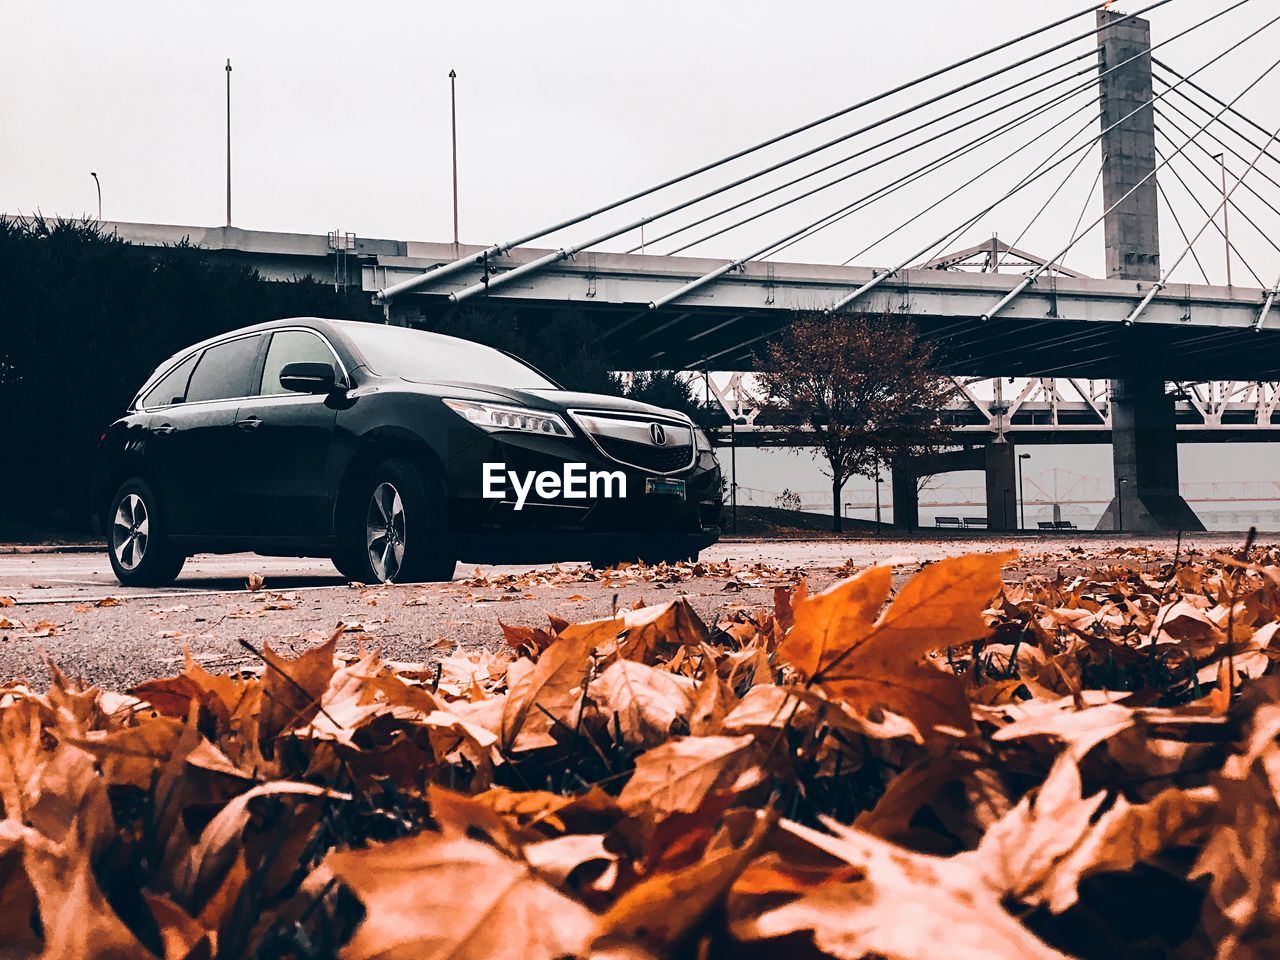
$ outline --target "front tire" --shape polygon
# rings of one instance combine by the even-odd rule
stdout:
[[[428,484],[412,462],[402,458],[393,458],[378,463],[367,473],[347,507],[342,548],[334,563],[345,576],[364,583],[438,581],[451,580],[457,563],[448,547],[445,495],[436,483]]]
[[[169,585],[176,579],[186,560],[185,556],[173,548],[168,539],[163,515],[154,491],[143,479],[135,477],[122,484],[113,498],[108,515],[106,535],[110,562],[116,578],[122,585],[152,587]]]

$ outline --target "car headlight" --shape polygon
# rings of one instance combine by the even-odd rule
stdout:
[[[571,438],[572,433],[563,419],[554,413],[513,406],[506,406],[459,399],[444,399],[443,403],[456,413],[478,427],[488,432],[512,431]]]
[[[694,430],[696,449],[700,452],[713,452],[713,446],[709,436],[700,428],[695,427]]]

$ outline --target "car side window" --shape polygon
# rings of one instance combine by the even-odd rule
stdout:
[[[188,383],[199,356],[196,352],[178,364],[147,392],[140,405],[144,408],[161,407],[183,402],[186,398]]]
[[[211,346],[204,351],[191,377],[186,396],[187,403],[212,400],[240,398],[250,395],[256,360],[261,342],[261,335],[254,335]]]
[[[290,393],[280,384],[280,373],[286,364],[297,362],[323,362],[334,368],[336,378],[340,377],[332,350],[319,336],[308,331],[298,330],[286,330],[273,333],[265,360],[260,395],[267,396]]]

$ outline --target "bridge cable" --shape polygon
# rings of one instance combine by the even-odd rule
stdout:
[[[1185,258],[1193,243],[1198,240],[1208,228],[1211,222],[1216,223],[1216,216],[1226,209],[1231,197],[1243,181],[1255,168],[1270,147],[1280,136],[1280,125],[1274,132],[1243,174],[1223,197],[1217,208],[1212,212],[1196,235],[1170,267],[1165,270],[1161,279],[1154,284],[1139,304],[1124,321],[1125,326],[1132,326],[1140,317],[1158,293],[1166,287],[1169,278]],[[1275,64],[1280,67],[1280,59]]]
[[[1086,121],[1085,125],[1073,133],[1064,144],[1055,150],[1022,179],[1019,186],[1026,186],[1050,172],[1067,160],[1075,153],[1079,151],[1086,151],[1100,139],[1096,137],[1073,150],[1060,160],[1046,168],[1046,164],[1082,132],[1091,125],[1101,120],[1103,112],[1099,111]],[[837,211],[820,221],[814,229],[799,238],[791,239],[771,248],[767,256],[773,256],[790,246],[796,243],[820,229],[870,204],[881,197],[873,196],[868,202],[859,204],[856,202],[847,209]],[[783,323],[730,349],[739,350],[752,344],[770,337],[786,327]],[[1055,125],[1021,146],[1018,150],[1003,159],[1008,159],[1030,146],[1056,128],[1058,124]],[[726,350],[701,358],[698,362],[708,361],[731,350]],[[1073,112],[1067,119],[1078,114],[1095,101],[1091,100],[1082,107]],[[996,168],[1002,160],[993,165],[978,175],[977,179]],[[971,184],[973,180],[952,191],[952,195],[961,191]],[[894,192],[901,187],[895,187],[884,195]],[[694,368],[698,364],[694,364],[689,367]]]
[[[1100,134],[1073,149],[1065,156],[1049,165],[1057,156],[1058,150],[1048,157],[1026,177],[989,208],[985,209],[914,256],[903,266],[910,270],[912,261],[928,262],[941,256],[984,216],[990,213],[997,206],[1070,159],[1077,151],[1086,156],[1089,149],[1101,140]],[[932,206],[921,211],[907,222],[892,230],[844,261],[842,265],[848,265],[897,233],[907,225],[923,217],[935,207],[961,192],[956,189]],[[1063,147],[1069,146],[1079,135],[1086,132],[1090,127],[1104,119],[1103,111],[1099,111],[1069,137]],[[1094,102],[1100,102],[1100,96],[1096,96]]]
[[[704,275],[683,285],[674,291],[650,302],[650,309],[658,309],[710,283],[733,270],[740,269],[751,261],[776,255],[794,243],[798,242],[864,208],[871,203],[905,186],[906,182],[899,181],[891,190],[870,194],[795,230],[739,259],[728,262]],[[1048,128],[1012,152],[1006,154],[952,193],[958,192],[1003,164],[1057,129],[1056,125]],[[953,157],[943,162],[950,162]]]
[[[1033,228],[1040,218],[1059,195],[1079,170],[1084,162],[1088,157],[1088,151],[1081,151],[1081,155],[1049,197],[1005,251],[1001,252],[994,265],[993,272],[998,272],[1008,254],[1016,249],[1029,231]]]
[[[831,309],[833,312],[842,308],[858,298],[864,293],[877,286],[890,276],[894,275],[910,263],[916,261],[922,256],[927,259],[932,252],[945,247],[952,243],[975,223],[997,206],[1030,184],[1023,181],[990,206],[949,234],[938,243],[924,248],[917,254],[905,261],[898,267],[877,276],[850,295],[837,302]],[[1102,131],[1088,146],[1101,142],[1106,133],[1118,127],[1146,108],[1148,104],[1144,104],[1131,112]],[[1074,242],[1058,257],[1053,258],[1032,274],[1033,278],[1032,282],[1048,270],[1055,269],[1061,264],[1063,259],[1073,246]],[[1239,44],[1235,44],[1198,68],[1195,73],[1201,72],[1233,51]],[[844,262],[846,264],[861,256],[888,237],[897,232],[896,228],[884,237],[867,247]],[[1280,19],[1277,17],[1249,35],[1242,43],[1253,38]],[[1170,91],[1166,89],[1154,97],[1152,103],[1160,100],[1167,96]],[[1086,234],[1092,230],[1097,224],[1095,223],[1085,230]],[[1020,293],[1024,286],[1015,292]],[[918,214],[913,220],[923,214]],[[1003,302],[998,309],[1003,307]]]
[[[647,246],[656,244],[788,188],[903,138],[927,128],[1042,78],[1056,71],[1094,55],[1095,51],[1087,51],[1079,56],[1009,85],[987,96],[985,100],[968,103],[877,143],[790,180],[762,191],[750,197],[683,225],[647,242]],[[949,129],[943,136],[995,115],[1066,82],[1090,72],[1088,67],[1048,84],[1022,97]],[[642,249],[639,244],[628,249],[624,253],[634,253]],[[701,240],[675,250],[673,254],[701,242]],[[923,146],[933,142],[934,138],[915,145]]]
[[[1126,201],[1173,158],[1169,157],[1158,164],[1155,168],[1145,175],[1129,190],[1083,231],[1074,237],[1057,257],[1052,258],[1051,263],[1059,260],[1085,236],[1102,223],[1116,209]],[[1048,269],[1042,267],[1028,274],[1020,284],[981,318],[988,321],[1011,303]],[[1241,41],[1209,61],[1193,72],[1192,76],[1204,70],[1280,20],[1278,15],[1251,33]],[[1280,65],[1279,58],[1240,93],[1233,102],[1237,102],[1258,85]],[[1192,136],[1199,136],[1213,122],[1211,118]],[[1189,140],[1176,150],[1174,156],[1181,155],[1192,140]],[[1162,98],[1169,92],[1165,91],[1153,98],[1153,102]]]
[[[911,148],[828,182],[824,185],[791,198],[671,250],[668,255],[677,254],[815,194],[921,146],[928,145],[953,132],[963,129],[967,124],[963,123],[939,135],[924,141]],[[710,214],[666,233],[654,240],[646,241],[650,245],[664,240],[770,195],[894,141],[908,134],[955,115],[957,110],[898,135],[888,140],[826,165],[802,176],[759,193],[754,196]],[[1087,68],[1030,93],[1027,98],[1036,96],[1084,74],[1094,74],[1092,79],[1074,89],[1059,95],[1059,98],[1039,109],[1049,109],[1080,91],[1094,86],[1098,79],[1148,55],[1150,50],[1143,50],[1097,75],[1094,67]],[[1097,54],[1095,47],[1073,59],[990,95],[997,96],[1021,85],[1039,79],[1048,73]],[[1166,39],[1151,49],[1170,43],[1237,8],[1241,3],[1220,11]],[[1011,103],[971,119],[969,123],[986,119],[1015,104]],[[631,254],[641,248],[636,246],[624,251]]]
[[[1228,106],[1228,113],[1237,117],[1263,135],[1267,135],[1268,131],[1249,116],[1233,106],[1225,104],[1222,100],[1206,89],[1187,78],[1183,77],[1181,73],[1157,58],[1152,57],[1152,63],[1164,71],[1172,75],[1176,79],[1183,80],[1188,87],[1206,97],[1217,106]],[[1218,120],[1220,124],[1244,140],[1249,145],[1257,149],[1258,144],[1237,131],[1223,120]],[[1206,113],[1210,112],[1183,91],[1181,95]],[[1156,78],[1168,85],[1168,81],[1161,77]]]
[[[1100,165],[1088,195],[1073,228],[1072,235],[1079,229],[1088,210],[1092,203],[1107,167],[1109,153],[1104,151]],[[1059,261],[1060,265],[1065,267],[1066,255]]]
[[[1032,108],[991,131],[950,150],[940,158],[922,165],[893,183],[905,185],[904,180],[916,173],[931,173],[954,160],[966,156],[992,140],[1029,122],[1087,89],[1093,84],[1087,82],[1045,104]],[[966,123],[939,134],[914,146],[887,156],[872,163],[700,237],[670,251],[669,255],[677,254],[825,190],[921,147],[928,145],[970,125]],[[1007,105],[973,121],[984,119],[1014,104]],[[909,182],[919,178],[913,177]]]
[[[992,47],[830,114],[603,206],[525,235],[515,240],[490,246],[479,254],[464,257],[378,291],[374,299],[385,302],[400,294],[477,265],[485,265],[489,258],[500,256],[513,248],[582,222],[721,166],[987,57],[1106,6],[1096,3],[1076,13],[1014,39]],[[610,232],[589,242],[560,250],[468,288],[450,296],[455,302],[514,278],[511,274],[524,275],[550,263],[566,259],[583,250],[712,196],[824,149],[832,144],[827,144],[765,168],[735,183],[634,222],[619,230]],[[929,99],[869,126],[863,132],[972,88],[1096,34],[1099,30],[1090,30]],[[1103,27],[1109,29],[1173,1],[1156,0],[1134,12]],[[1249,0],[1239,0],[1237,6]]]
[[[1210,138],[1225,151],[1230,153],[1237,159],[1243,162],[1247,162],[1247,158],[1235,147],[1226,142],[1225,138],[1215,134],[1209,134]],[[1189,116],[1174,103],[1166,101],[1165,106],[1172,110],[1191,125],[1197,122]],[[1280,188],[1280,182],[1260,167],[1256,172],[1264,179],[1275,187]],[[1240,134],[1232,128],[1224,124],[1223,126],[1239,137],[1248,145],[1256,149],[1260,146],[1251,139]],[[1275,212],[1280,213],[1275,206],[1250,186],[1250,192]],[[1156,114],[1171,124],[1175,123],[1158,109]],[[1198,109],[1206,113],[1211,112],[1197,104]],[[1280,164],[1280,158],[1273,158]],[[1203,151],[1208,155],[1207,150]]]
[[[1276,252],[1280,254],[1280,245],[1271,237],[1269,233],[1260,226],[1256,222],[1234,199],[1230,204],[1230,208],[1239,214]],[[1215,193],[1220,193],[1221,189],[1217,182],[1187,155],[1182,158],[1211,185]],[[1182,184],[1184,188],[1192,197],[1200,208],[1202,213],[1207,214],[1207,210],[1195,194],[1171,165],[1170,169]],[[1162,138],[1172,146],[1174,145],[1173,139],[1157,126],[1157,130]],[[1249,268],[1248,263],[1232,242],[1231,248]],[[1177,124],[1169,123],[1180,136],[1185,136],[1185,132]],[[1266,286],[1250,267],[1249,269],[1260,287]],[[1226,231],[1218,225],[1216,228],[1220,236],[1227,240]],[[1203,146],[1197,143],[1196,146],[1212,159],[1213,158]],[[1265,199],[1259,197],[1265,205],[1270,206]],[[1256,194],[1247,184],[1242,184],[1248,189]],[[1280,213],[1272,206],[1273,212]],[[1241,181],[1237,177],[1237,183]]]
[[[1168,169],[1190,197],[1205,217],[1210,215],[1208,209],[1186,182],[1174,164],[1170,163]],[[1238,257],[1261,288],[1266,287],[1259,276],[1233,242],[1230,245],[1231,251]],[[1214,225],[1218,235],[1226,241],[1227,237],[1224,229],[1214,221]],[[1170,146],[1174,146],[1173,140],[1165,134],[1161,133]],[[1164,153],[1157,147],[1157,157],[1163,159]],[[1239,208],[1233,203],[1231,207],[1239,212]],[[1206,176],[1203,171],[1196,167],[1197,171]]]
[[[735,269],[739,269],[748,262],[764,255],[769,251],[773,251],[768,255],[774,255],[796,238],[807,230],[815,232],[833,224],[854,211],[850,210],[845,210],[836,215],[831,215],[805,227],[798,231],[794,231],[776,242],[749,256],[729,262],[702,276],[682,286],[672,293],[664,296],[658,300],[651,302],[650,307],[654,309],[665,305],[713,281]],[[912,259],[893,269],[880,274],[848,296],[837,302],[830,310],[837,310],[851,302],[889,277],[904,269],[908,263],[913,262],[920,255],[916,255]],[[1028,185],[1028,182],[1023,182],[987,209],[978,214],[971,222],[961,229],[966,229],[1000,203],[1007,199],[1016,192]],[[1240,44],[1236,44],[1221,53],[1208,63],[1197,69],[1197,74],[1213,63],[1231,53]],[[1268,26],[1280,19],[1279,16],[1248,36],[1246,40],[1255,36]],[[1210,19],[1215,19],[1224,13],[1237,8],[1241,4],[1237,4],[1214,15]],[[1112,125],[1111,129],[1129,118],[1126,117]],[[1146,107],[1144,107],[1131,112],[1130,117]],[[1195,26],[1201,26],[1210,20],[1205,20]],[[933,245],[928,246],[921,253],[927,252]],[[917,219],[921,214],[911,220]],[[1102,140],[1100,135],[1097,140]],[[1055,164],[1050,170],[1059,164]],[[1041,274],[1037,273],[1037,277]]]
[[[1191,241],[1162,183],[1157,179],[1157,190],[1184,241],[1190,245]],[[1192,256],[1203,278],[1206,285],[1213,285],[1198,255],[1192,246]]]
[[[842,264],[846,265],[893,236],[933,210],[939,205],[962,193],[979,180],[995,170],[1004,163],[1056,130],[1060,123],[1070,120],[1098,101],[1094,97],[1052,126],[1011,152],[1006,154],[926,208],[896,226]],[[766,255],[771,257],[843,219],[863,208],[851,209],[847,207],[832,213],[807,230],[802,236],[788,240]],[[1078,136],[1101,119],[1101,111],[1091,116],[1082,127],[1069,136],[1065,142],[1049,154],[1032,172],[1038,174],[1034,179],[1048,172],[1044,167]],[[1029,173],[1020,183],[1023,187],[1029,183]],[[949,236],[941,241],[943,246],[950,242]],[[1048,169],[1055,169],[1059,164],[1055,164]],[[931,244],[930,251],[936,246]],[[972,224],[966,224],[963,230]]]

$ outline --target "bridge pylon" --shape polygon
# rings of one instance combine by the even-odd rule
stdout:
[[[1161,279],[1154,109],[1150,22],[1140,19],[1125,20],[1123,15],[1102,10],[1097,13],[1102,102],[1103,202],[1108,212],[1105,223],[1107,277],[1137,281],[1140,290]],[[1204,530],[1204,526],[1180,494],[1174,398],[1166,393],[1165,380],[1135,370],[1132,376],[1112,382],[1112,442],[1115,483],[1114,497],[1097,528],[1139,531]]]

